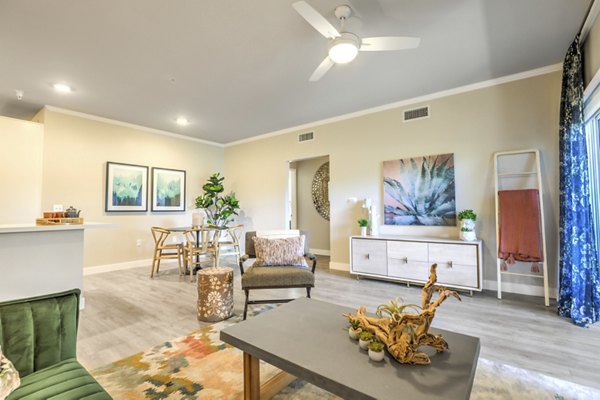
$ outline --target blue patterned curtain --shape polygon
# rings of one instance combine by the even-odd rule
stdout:
[[[599,269],[590,200],[590,187],[586,140],[583,117],[583,69],[578,35],[568,50],[564,60],[559,131],[560,137],[560,255],[559,259],[560,279],[558,306],[559,315],[571,318],[576,325],[585,326],[600,320],[600,284]]]

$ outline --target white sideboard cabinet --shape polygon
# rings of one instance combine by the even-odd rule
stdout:
[[[382,235],[378,236],[350,236],[350,273],[358,275],[410,283],[423,284],[428,281],[430,264],[437,263],[437,270],[438,284],[458,289],[473,291],[482,291],[482,244],[481,240],[468,242],[459,240],[426,237],[418,237]]]

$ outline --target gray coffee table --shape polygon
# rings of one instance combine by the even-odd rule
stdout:
[[[449,344],[449,350],[440,354],[429,348],[421,348],[431,357],[432,363],[428,365],[404,365],[397,362],[387,353],[384,362],[371,362],[366,352],[359,349],[357,341],[350,340],[347,331],[348,322],[341,314],[357,310],[307,298],[301,298],[222,330],[220,334],[220,339],[244,351],[244,399],[259,399],[261,391],[258,368],[260,359],[290,374],[344,398],[351,399],[469,399],[477,363],[480,346],[478,338],[432,328],[431,332],[442,335]],[[272,394],[275,386],[285,387],[294,377],[280,375],[267,382]]]

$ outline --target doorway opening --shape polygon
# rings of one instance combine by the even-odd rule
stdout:
[[[288,175],[286,218],[286,224],[289,229],[298,229],[308,233],[310,250],[313,254],[330,256],[330,225],[329,202],[329,156],[321,156],[312,158],[290,161]]]

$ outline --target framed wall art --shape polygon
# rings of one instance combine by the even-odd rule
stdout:
[[[384,188],[384,224],[389,225],[417,225],[440,226],[456,226],[455,191],[454,154],[442,154],[438,155],[416,157],[383,162]]]
[[[148,166],[144,166],[111,162],[107,162],[106,177],[106,195],[105,212],[143,212],[147,211]]]
[[[185,197],[186,175],[186,171],[182,170],[159,168],[152,168],[152,197],[151,207],[152,211],[185,211]]]

